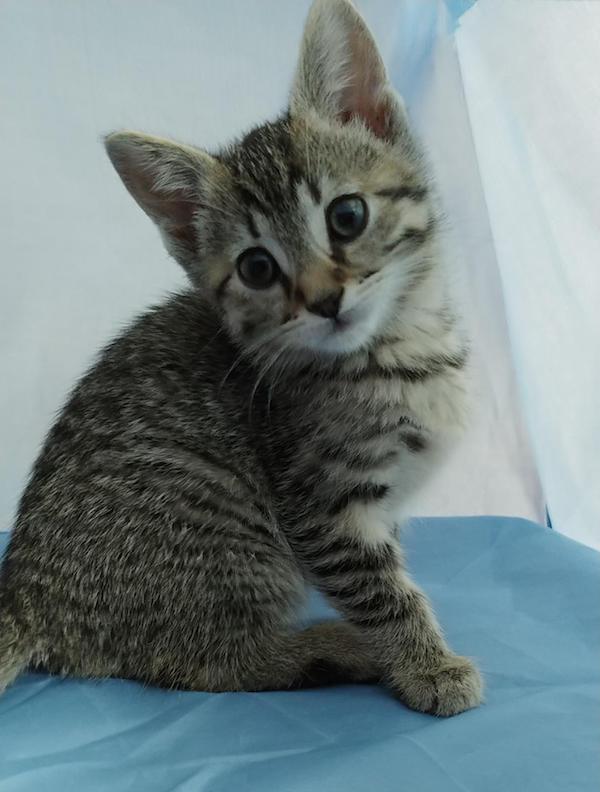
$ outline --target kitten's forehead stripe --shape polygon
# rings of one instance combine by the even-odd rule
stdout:
[[[305,178],[305,182],[308,188],[310,196],[315,204],[320,204],[322,199],[322,194],[320,189],[318,185],[315,180],[308,176]]]
[[[288,175],[290,190],[295,190],[297,186],[303,179],[301,170],[298,166],[293,160],[288,163]]]
[[[245,216],[247,226],[250,234],[253,238],[257,239],[260,237],[260,233],[258,229],[254,218],[250,211]]]
[[[245,187],[239,185],[239,192],[242,199],[248,209],[255,208],[259,210],[264,215],[268,215],[268,210],[261,200],[252,192]]]
[[[392,252],[397,248],[404,244],[409,245],[416,248],[422,245],[432,238],[435,230],[435,223],[432,219],[424,229],[407,227],[398,238],[383,246],[383,250],[388,254]]]
[[[415,201],[420,201],[424,200],[427,194],[426,188],[406,186],[395,187],[385,188],[378,190],[375,194],[380,197],[384,197],[394,201],[400,200],[404,198],[408,198]]]
[[[216,290],[217,299],[222,299],[225,290],[231,278],[231,274],[229,274],[223,278],[219,284]]]
[[[295,159],[289,121],[286,116],[274,122],[267,123],[252,130],[238,143],[223,154],[222,159],[231,170],[239,185],[240,192],[244,200],[254,202],[265,215],[279,211],[296,203],[296,186],[304,177],[299,164]]]

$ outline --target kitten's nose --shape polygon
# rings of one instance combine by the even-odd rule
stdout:
[[[343,288],[338,291],[330,293],[324,297],[306,306],[308,311],[320,316],[327,318],[335,318],[339,311],[343,292]]]

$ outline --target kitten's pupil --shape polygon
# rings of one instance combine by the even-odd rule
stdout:
[[[358,195],[347,195],[336,198],[329,206],[327,210],[327,219],[330,236],[339,241],[351,241],[360,235],[366,226],[368,217],[366,202]]]
[[[356,215],[354,208],[350,209],[346,207],[338,209],[335,214],[335,224],[337,228],[348,232],[352,232],[354,228],[356,220]]]
[[[255,247],[244,251],[237,259],[236,265],[239,276],[243,283],[249,287],[255,289],[265,289],[272,285],[278,277],[279,273],[279,268],[275,260],[268,251],[263,248]]]

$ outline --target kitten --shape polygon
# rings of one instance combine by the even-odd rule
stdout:
[[[110,345],[76,387],[48,437],[23,496],[3,568],[0,590],[0,689],[26,667],[43,667],[54,673],[99,677],[116,675],[170,687],[212,691],[280,689],[335,681],[381,681],[412,709],[448,716],[479,704],[482,680],[471,662],[450,652],[425,597],[407,575],[393,530],[398,511],[432,468],[464,419],[466,343],[450,302],[438,243],[439,220],[423,160],[369,31],[348,0],[315,0],[307,22],[288,112],[216,154],[135,133],[115,133],[106,139],[107,152],[129,192],[158,226],[168,250],[186,271],[192,287],[144,314]],[[298,630],[292,626],[308,582],[318,587],[346,619]]]

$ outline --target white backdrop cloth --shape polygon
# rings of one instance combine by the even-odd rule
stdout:
[[[472,130],[502,284],[519,391],[553,527],[600,550],[600,20],[600,3],[583,0],[502,0],[480,0],[463,18],[457,34],[457,46]]]
[[[44,433],[73,383],[100,348],[134,314],[185,282],[162,248],[156,230],[123,189],[99,143],[103,133],[126,126],[212,148],[285,107],[308,0],[210,1],[82,0],[4,0],[0,5],[0,238],[2,242],[0,305],[0,527],[10,526],[17,500]],[[598,391],[598,377],[585,368],[585,348],[568,330],[582,331],[594,318],[588,310],[592,296],[569,290],[571,272],[564,269],[572,234],[578,233],[578,276],[594,251],[592,192],[583,203],[584,186],[593,191],[592,171],[575,195],[562,191],[571,163],[552,148],[529,148],[535,157],[526,179],[505,122],[507,112],[516,113],[538,91],[535,70],[511,94],[515,63],[496,65],[502,51],[495,18],[513,55],[527,49],[525,34],[502,3],[480,1],[457,22],[452,10],[470,5],[432,0],[358,0],[357,4],[374,31],[391,74],[430,153],[452,229],[448,240],[474,341],[476,408],[471,428],[459,450],[414,504],[417,514],[508,514],[543,520],[547,500],[555,527],[592,543],[581,531],[589,513],[575,514],[574,495],[583,493],[583,467],[593,458],[594,438],[586,433],[590,387]],[[541,85],[559,85],[560,60]],[[534,116],[537,132],[547,142],[543,114]],[[552,289],[539,295],[546,266]],[[552,139],[557,146],[568,129],[555,128]],[[530,198],[543,186],[546,203]],[[547,161],[564,163],[552,170],[542,167]],[[580,151],[590,141],[579,138],[574,143]],[[561,302],[566,288],[571,301],[566,309]],[[553,221],[544,232],[544,217]]]

